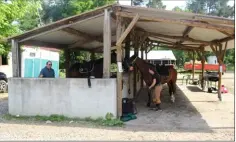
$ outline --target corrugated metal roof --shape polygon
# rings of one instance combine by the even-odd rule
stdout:
[[[68,46],[79,48],[93,49],[102,48],[102,40],[100,41],[95,40],[91,39],[85,39],[80,35],[70,34],[61,30],[64,28],[71,28],[78,31],[88,34],[89,36],[97,38],[98,37],[103,37],[103,32],[104,10],[105,8],[111,9],[119,7],[121,8],[121,12],[125,12],[131,14],[138,14],[141,16],[148,16],[154,18],[158,18],[174,20],[180,20],[191,21],[195,20],[200,21],[207,22],[216,26],[225,26],[226,28],[235,27],[231,24],[234,20],[225,18],[210,16],[196,14],[192,13],[182,12],[176,12],[172,11],[149,8],[136,7],[132,6],[126,6],[114,4],[102,7],[98,9],[78,15],[70,17],[30,31],[14,37],[8,39],[17,39],[21,42],[33,40],[42,42],[62,44]],[[139,19],[135,26],[147,32],[152,32],[152,34],[161,34],[167,36],[176,36],[181,37],[188,26],[182,23],[170,22],[155,22],[147,21]],[[217,30],[199,27],[195,27],[189,32],[188,37],[196,40],[207,41],[211,41],[220,40],[230,36]],[[177,39],[158,37],[158,38],[152,35],[148,35],[150,39],[161,42],[176,43],[182,39],[177,38]],[[116,22],[113,15],[111,19],[112,41],[116,41]],[[195,48],[199,48],[201,43],[194,42],[190,40],[182,42],[183,45],[188,46]],[[230,40],[228,43],[228,49],[234,48],[234,40]],[[204,50],[211,51],[210,46],[206,46]],[[230,34],[234,37],[234,29]],[[115,14],[113,10],[111,14]],[[224,41],[223,46],[224,48],[225,43]],[[198,45],[193,45],[197,43]]]
[[[151,51],[147,53],[147,59],[150,60],[176,60],[176,59],[172,51],[170,50],[160,50],[158,51]],[[130,58],[133,54],[134,56],[134,51],[130,51]],[[141,59],[141,52],[139,52],[139,56]],[[143,57],[145,58],[145,53],[143,53]]]

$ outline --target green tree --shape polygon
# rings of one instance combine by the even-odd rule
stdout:
[[[23,17],[19,19],[19,27],[21,31],[27,31],[33,29],[33,28],[41,26],[42,24],[41,18],[40,11],[42,7],[41,6],[41,1],[39,0],[31,0],[33,1],[29,1],[27,7],[28,10],[26,12]]]
[[[181,9],[181,8],[177,6],[173,8],[172,11],[177,11],[181,12],[185,11]]]
[[[234,6],[229,6],[226,4],[230,1],[228,0],[188,0],[187,3],[187,9],[191,10],[194,13],[204,14],[217,16],[229,18],[230,17],[234,17]]]
[[[161,9],[165,9],[166,7],[166,5],[163,5],[162,1],[160,0],[149,0],[149,2],[145,5],[148,7]]]
[[[19,22],[22,17],[24,17],[29,8],[29,1],[25,0],[1,0],[0,3],[0,43],[0,55],[5,55],[9,53],[10,47],[6,41],[5,39],[8,37],[22,32],[19,27]]]
[[[97,7],[103,6],[109,4],[115,3],[115,0],[43,0],[42,7],[42,18],[44,22],[44,23],[48,23],[62,19],[73,15],[79,14],[86,11],[91,10]]]

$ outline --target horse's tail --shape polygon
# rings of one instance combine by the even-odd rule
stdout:
[[[170,69],[172,70],[172,79],[173,83],[176,83],[177,79],[177,70],[174,68]]]

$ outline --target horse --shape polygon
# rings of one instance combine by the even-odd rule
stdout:
[[[158,65],[156,66],[145,61],[139,58],[138,56],[134,55],[127,59],[125,61],[125,67],[127,71],[128,69],[129,71],[130,67],[137,66],[138,69],[142,75],[146,85],[150,86],[152,83],[152,77],[150,73],[149,74],[149,69],[153,70],[155,72],[159,75],[160,75],[161,80],[161,84],[163,84],[167,83],[169,88],[170,97],[171,102],[174,103],[175,101],[176,88],[177,72],[172,66],[163,67]],[[147,106],[150,107],[151,101],[151,95],[152,94],[148,93],[148,101]]]
[[[91,86],[90,77],[101,78],[103,77],[103,58],[100,58],[100,59],[88,61],[84,61],[81,63],[79,63],[79,62],[72,65],[71,66],[69,69],[69,78],[88,78],[88,83],[90,88]],[[114,52],[112,52],[111,57],[111,63],[116,63],[116,53]]]

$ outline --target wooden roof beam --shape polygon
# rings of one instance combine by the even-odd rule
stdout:
[[[84,32],[82,32],[78,30],[68,27],[69,28],[65,28],[61,30],[65,32],[66,32],[72,35],[74,35],[78,37],[80,37],[91,40],[94,40],[98,42],[103,42],[103,39],[101,38],[97,38],[99,37],[92,36]]]
[[[67,47],[69,45],[62,44],[58,44],[49,42],[34,40],[29,40],[27,41],[21,42],[20,45],[22,45],[35,46],[42,47],[55,48],[59,49],[63,49]]]
[[[121,36],[118,40],[116,44],[118,46],[120,46],[126,37],[130,32],[137,22],[140,16],[137,14],[136,14],[131,22]]]
[[[191,51],[196,50],[200,50],[198,49],[194,49],[182,47],[168,46],[161,46],[161,45],[158,47],[163,47],[171,49],[180,50]]]
[[[230,37],[233,37],[234,35],[227,33],[229,32],[222,31],[218,31]]]
[[[189,37],[184,37],[184,38],[181,36],[176,36],[164,35],[156,33],[149,33],[149,36],[156,37],[160,37],[174,39],[186,41],[189,41],[199,43],[206,44],[210,44],[210,42],[206,41],[199,40],[193,39]]]
[[[103,53],[101,52],[97,52],[92,50],[94,49],[88,49],[80,47],[75,47],[77,48],[70,48],[70,51],[85,51],[90,52]]]
[[[232,20],[225,18],[213,16],[205,15],[198,15],[194,17],[196,20],[201,20],[202,21],[216,23],[221,24],[234,25],[234,20]],[[212,20],[213,19],[215,20]]]
[[[188,26],[183,33],[183,39],[180,40],[179,43],[180,44],[184,42],[184,38],[188,37],[188,35],[194,27],[190,26]]]
[[[170,45],[174,47],[172,48],[175,48],[182,47],[178,49],[180,49],[183,48],[191,50],[199,50],[199,48],[197,47],[193,47],[180,44],[181,45],[177,45],[166,42],[155,41],[151,40],[153,44],[154,43],[155,43],[159,44],[160,47],[160,44]]]
[[[205,45],[202,44],[201,47],[205,47],[211,45],[218,45],[220,43],[227,42],[234,39],[235,35],[231,36],[233,37],[229,37],[223,38],[219,40],[212,40],[209,44]]]
[[[225,26],[212,24],[199,22],[191,20],[187,20],[175,19],[164,18],[149,16],[140,15],[140,20],[147,20],[155,22],[163,22],[175,24],[179,24],[184,25],[196,27],[210,29],[214,30],[225,31],[229,33],[234,33],[234,27]],[[117,12],[116,14],[123,17],[133,18],[135,15],[134,13],[122,12]]]

